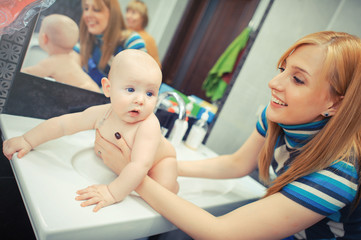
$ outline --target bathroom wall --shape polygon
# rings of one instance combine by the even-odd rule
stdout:
[[[267,84],[277,72],[276,66],[278,59],[285,50],[299,38],[310,33],[325,30],[344,31],[361,37],[360,19],[361,13],[361,1],[357,0],[275,0],[263,25],[241,70],[226,102],[205,144],[219,154],[223,154],[232,153],[240,147],[254,129],[257,119],[257,115],[268,103],[270,99],[270,91]]]

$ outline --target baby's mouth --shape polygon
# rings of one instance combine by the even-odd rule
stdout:
[[[129,112],[131,116],[136,116],[140,114],[140,110],[135,109],[130,111]]]

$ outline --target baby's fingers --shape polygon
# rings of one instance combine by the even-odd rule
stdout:
[[[99,197],[93,196],[92,195],[92,194],[87,193],[76,197],[76,200],[87,200],[80,204],[81,207],[85,207],[96,204],[96,205],[93,210],[93,212],[97,212],[98,211],[102,208],[106,206],[105,201],[100,199]]]
[[[94,207],[93,212],[97,212],[102,208],[106,206],[105,201],[99,201],[101,202],[97,202],[99,203]]]
[[[7,142],[5,141],[3,144],[3,153],[9,161],[10,159],[11,161],[11,159],[13,155],[16,151],[8,146]]]
[[[89,192],[88,189],[89,188],[85,188],[85,189],[78,190],[76,193],[79,195],[81,195],[85,194]]]
[[[17,156],[19,157],[17,158],[21,158],[27,154],[30,150],[28,149],[23,149],[19,151]]]
[[[5,157],[9,160],[11,160],[13,155],[13,153],[8,153],[4,151],[5,152],[3,152]]]
[[[100,199],[95,197],[94,197],[92,198],[91,198],[81,203],[80,206],[85,207],[96,204],[100,202]]]

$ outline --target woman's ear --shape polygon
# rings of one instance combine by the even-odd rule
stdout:
[[[328,108],[327,112],[326,112],[322,114],[323,116],[328,117],[335,115],[337,113],[338,109],[341,104],[344,97],[345,96],[339,96],[341,97],[337,97],[332,106]]]
[[[108,78],[104,77],[103,77],[101,81],[103,91],[105,96],[109,98],[110,96],[110,82]]]

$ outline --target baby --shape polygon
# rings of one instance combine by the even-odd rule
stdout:
[[[43,19],[39,33],[39,44],[42,49],[48,53],[49,57],[41,61],[36,65],[28,67],[22,69],[23,72],[42,77],[50,77],[59,82],[71,85],[93,91],[100,92],[98,85],[84,72],[77,61],[76,55],[73,49],[78,40],[79,34],[79,30],[77,24],[70,18],[64,15],[56,14],[52,14]]]
[[[108,78],[102,78],[103,93],[112,100],[110,104],[100,105],[91,107],[82,112],[63,115],[45,121],[21,136],[6,140],[3,145],[4,155],[10,160],[15,152],[19,152],[17,156],[21,158],[31,150],[44,142],[81,131],[92,129],[97,129],[104,138],[115,144],[116,138],[122,137],[131,150],[131,160],[116,179],[108,185],[96,185],[89,187],[97,196],[90,199],[95,206],[94,211],[98,211],[102,207],[121,201],[138,186],[147,174],[174,193],[178,192],[176,155],[173,146],[165,139],[161,133],[159,121],[153,111],[157,101],[158,91],[161,83],[162,75],[158,63],[148,54],[139,50],[125,50],[116,55],[112,63]]]

